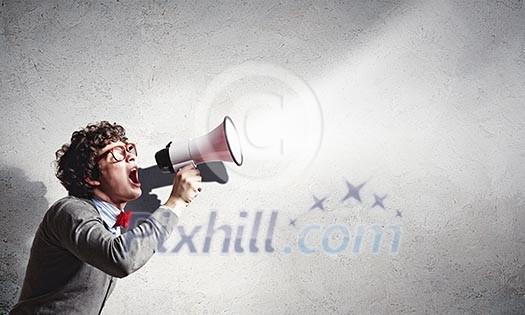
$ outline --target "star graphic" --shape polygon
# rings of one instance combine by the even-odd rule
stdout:
[[[323,203],[327,198],[328,197],[321,198],[323,199],[318,199],[317,197],[313,196],[314,200],[314,205],[308,210],[312,210],[316,208],[320,208],[323,211],[325,211],[323,204]]]
[[[396,210],[396,217],[402,217],[402,212],[400,210]]]
[[[358,186],[357,187],[351,184],[350,182],[346,181],[348,192],[346,196],[341,200],[344,201],[352,197],[359,201],[361,204],[361,202],[360,193],[359,195],[360,190],[365,184],[367,182],[365,182]]]
[[[383,204],[383,200],[388,196],[386,195],[382,197],[377,196],[379,195],[374,194],[375,201],[373,205],[370,207],[372,208],[376,206],[378,206],[384,209],[385,209],[384,205]]]
[[[295,227],[296,221],[298,219],[289,219],[289,225],[291,225]]]

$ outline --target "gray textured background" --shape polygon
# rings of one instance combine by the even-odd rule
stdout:
[[[525,108],[525,9],[522,0],[482,1],[216,1],[25,1],[1,0],[0,81],[2,115],[0,119],[1,273],[1,307],[5,312],[18,298],[33,235],[47,207],[66,193],[53,176],[53,152],[70,137],[71,132],[90,122],[105,119],[122,123],[139,146],[144,167],[154,164],[153,154],[170,140],[196,136],[233,108],[229,106],[243,94],[252,95],[240,103],[257,102],[257,92],[273,90],[276,95],[301,94],[281,87],[297,79],[316,94],[322,113],[313,117],[323,126],[321,146],[311,145],[315,139],[301,137],[308,152],[298,152],[284,164],[248,150],[245,157],[251,176],[232,168],[228,185],[209,184],[180,221],[188,228],[206,224],[210,211],[217,210],[221,224],[239,225],[239,212],[246,209],[250,221],[256,211],[279,211],[273,253],[220,254],[218,241],[210,254],[189,254],[186,249],[175,255],[157,255],[142,270],[120,281],[106,308],[106,314],[179,313],[348,313],[357,314],[416,313],[525,314],[524,194],[525,174],[524,134]],[[293,248],[289,255],[282,250],[309,224],[354,226],[375,224],[400,226],[403,235],[397,256],[389,254],[386,242],[377,255],[365,249],[358,256],[348,251],[333,256],[322,251],[306,256]],[[223,88],[213,87],[219,78],[234,78],[236,69],[254,65],[256,74]],[[346,181],[356,185],[366,182],[361,191],[362,204],[352,198],[342,201],[347,193]],[[211,88],[224,94],[211,105],[202,99]],[[385,196],[384,209],[373,207],[374,195]],[[325,198],[323,210],[313,207],[314,197]],[[311,234],[308,244],[320,248],[318,235]],[[243,129],[249,124],[242,116],[234,117]],[[299,128],[305,128],[303,116],[294,115]],[[274,68],[283,71],[275,77],[264,71]],[[168,189],[158,189],[156,194],[165,199]],[[299,169],[286,173],[289,167],[300,165]],[[297,219],[295,228],[288,220]]]

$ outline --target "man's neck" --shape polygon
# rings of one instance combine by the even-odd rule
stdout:
[[[124,211],[125,205],[126,207],[127,202],[120,202],[112,200],[108,195],[97,189],[95,189],[93,193],[94,197],[100,200],[104,201],[113,205],[119,209],[119,210]]]

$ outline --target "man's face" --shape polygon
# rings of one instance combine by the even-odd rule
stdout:
[[[99,156],[113,149],[115,154],[109,153],[102,157],[98,163],[100,175],[97,181],[101,184],[94,188],[97,189],[109,198],[111,202],[117,205],[122,204],[140,197],[142,193],[138,176],[138,169],[137,158],[135,154],[117,147],[121,146],[127,149],[128,145],[120,140],[109,144],[99,151]],[[115,156],[119,159],[118,150],[124,154],[122,161],[116,161]]]

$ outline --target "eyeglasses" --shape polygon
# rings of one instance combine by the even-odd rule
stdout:
[[[111,154],[115,161],[118,162],[123,161],[126,157],[127,154],[130,153],[136,156],[137,156],[136,144],[132,143],[126,143],[126,145],[120,145],[116,146],[101,154],[95,158],[95,162],[97,163],[106,156],[106,155]]]

